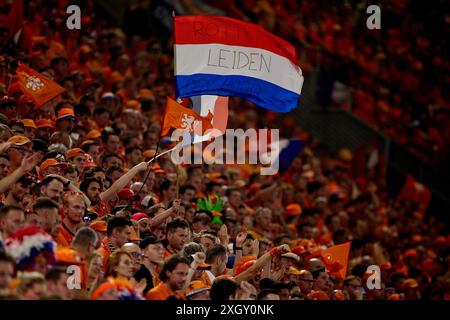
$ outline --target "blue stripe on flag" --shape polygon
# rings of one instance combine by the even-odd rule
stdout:
[[[304,141],[301,140],[291,139],[286,147],[280,151],[279,158],[279,172],[282,174],[287,170],[301,150],[303,149],[304,145]]]
[[[231,75],[197,74],[192,75],[178,75],[175,77],[176,85],[176,94],[177,98],[205,95],[238,96],[250,101],[261,107],[277,112],[288,112],[297,106],[300,95],[294,92],[287,90],[267,81],[245,76]]]

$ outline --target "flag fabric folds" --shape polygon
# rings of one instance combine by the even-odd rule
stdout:
[[[213,136],[216,137],[225,133],[227,127],[228,115],[228,97],[218,96],[205,95],[203,96],[196,96],[191,98],[193,104],[193,108],[200,116],[204,117],[211,113],[213,117],[212,120],[212,126],[215,130]],[[194,134],[192,141],[196,143],[209,140],[212,138],[210,133],[201,136]]]
[[[304,147],[304,141],[297,139],[282,139],[277,143],[269,143],[267,147],[267,152],[262,153],[261,157],[265,162],[269,162],[268,161],[269,154],[273,154],[273,162],[275,163],[275,167],[277,167],[280,174],[284,174],[297,156]]]
[[[256,25],[226,17],[208,16],[176,16],[174,20],[175,32],[175,73],[176,97],[188,97],[204,95],[239,96],[254,103],[259,106],[277,112],[288,112],[297,106],[303,82],[302,72],[298,65],[295,49],[291,44]]]
[[[38,72],[19,62],[19,66],[16,72],[19,79],[19,84],[21,89],[24,94],[32,100],[37,107],[39,107],[48,102],[65,91],[66,90],[55,82],[49,79]]]
[[[324,261],[327,270],[332,274],[339,275],[343,279],[345,279],[347,271],[348,262],[351,242],[349,242],[342,244],[338,245],[322,250],[321,251],[321,255]]]
[[[189,132],[193,132],[197,130],[201,124],[201,133],[207,130],[212,128],[212,115],[210,112],[206,117],[201,117],[197,112],[192,109],[185,107],[178,103],[174,100],[169,97],[167,97],[166,107],[163,119],[163,122],[161,130],[161,136],[165,136],[169,133],[172,128],[177,129],[185,129]]]

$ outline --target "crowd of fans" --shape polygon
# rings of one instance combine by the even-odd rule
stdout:
[[[148,12],[148,1],[140,1],[126,12],[127,17],[148,16],[149,28],[142,34],[136,24],[117,28],[100,19],[91,1],[84,1],[82,30],[68,30],[65,26],[65,1],[26,1],[24,24],[19,42],[15,45],[8,37],[8,26],[0,26],[1,57],[0,150],[0,188],[2,204],[0,211],[0,299],[72,299],[117,300],[154,299],[221,300],[235,299],[264,300],[377,300],[450,299],[450,237],[445,226],[425,214],[426,206],[412,200],[389,197],[372,171],[362,178],[351,175],[352,157],[346,152],[331,155],[289,118],[265,111],[237,98],[230,99],[228,128],[281,128],[282,137],[303,139],[306,145],[284,175],[261,176],[257,165],[175,165],[167,155],[148,163],[154,156],[172,147],[171,140],[158,138],[166,96],[173,96],[171,41]],[[242,10],[271,30],[278,24],[281,37],[292,28],[300,39],[318,19],[308,18],[307,8],[318,10],[312,2],[285,1],[281,11],[279,0],[276,12],[300,12],[292,17],[296,27],[283,27],[268,1],[240,1]],[[15,74],[19,60],[66,88],[61,96],[38,108],[20,89]],[[346,276],[342,277],[336,268],[323,258],[320,250],[350,242],[351,246]],[[380,286],[373,288],[368,280],[375,275],[380,277]],[[238,7],[225,0],[232,17]],[[377,265],[382,272],[373,274],[367,268]],[[187,13],[201,9],[187,6]]]
[[[383,132],[417,156],[444,168],[448,163],[450,152],[449,144],[450,132],[448,128],[450,104],[448,95],[450,82],[447,38],[450,31],[449,18],[444,1],[438,1],[432,7],[422,1],[409,0],[401,1],[379,1],[375,3],[364,1],[265,1],[243,0],[238,2],[224,1],[221,8],[230,16],[240,19],[250,19],[297,45],[302,69],[307,71],[320,66],[318,82],[318,101],[326,107],[335,105],[352,110],[356,114]],[[366,22],[373,12],[367,13],[365,8],[374,4],[379,5],[381,29],[368,29]]]

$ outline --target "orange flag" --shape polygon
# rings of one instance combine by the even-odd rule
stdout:
[[[167,97],[166,107],[164,115],[163,123],[161,131],[161,136],[164,136],[168,134],[171,128],[180,129],[186,129],[192,132],[196,129],[199,124],[201,124],[202,132],[212,128],[212,114],[210,113],[205,117],[201,117],[198,113],[191,109],[185,107],[178,103],[174,100],[169,97]]]
[[[65,91],[65,89],[57,84],[57,83],[51,80],[34,70],[19,62],[19,66],[16,72],[19,79],[19,84],[22,91],[26,96],[33,100],[36,106],[39,107],[51,100]]]
[[[345,279],[347,271],[348,262],[351,242],[348,242],[343,244],[334,246],[321,251],[321,254],[327,269],[331,274],[340,275],[342,279]]]

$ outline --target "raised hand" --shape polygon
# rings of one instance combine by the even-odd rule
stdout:
[[[247,232],[244,228],[244,230],[238,233],[236,237],[236,246],[241,248],[244,242],[247,237]]]
[[[30,155],[23,158],[20,166],[21,170],[25,173],[32,170],[35,167],[39,160],[39,154],[35,153],[35,154]]]

